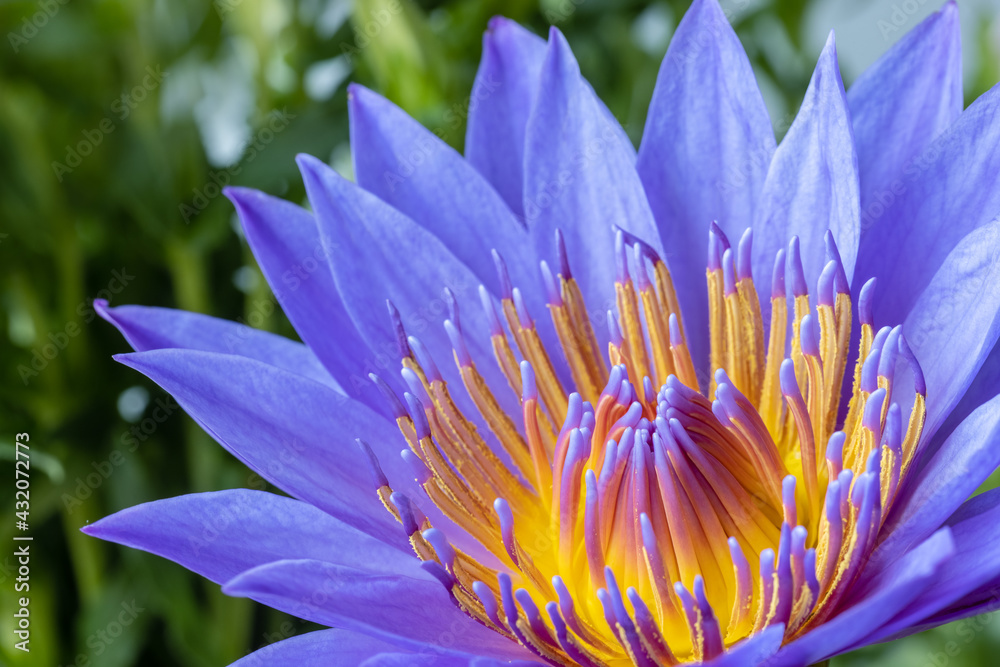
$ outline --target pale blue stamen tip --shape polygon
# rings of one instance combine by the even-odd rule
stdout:
[[[456,355],[459,365],[463,367],[472,367],[472,360],[460,331],[457,328],[450,320],[445,320],[444,325],[445,329]]]
[[[563,302],[558,285],[547,263],[543,259],[540,263],[540,269],[546,294],[548,304],[555,307],[563,307]]]
[[[425,484],[433,478],[432,474],[420,458],[409,449],[404,449],[400,451],[400,455],[403,460],[411,469],[418,484]]]
[[[377,458],[369,445],[360,438],[355,439],[356,444],[361,451],[366,461],[376,489],[382,488],[388,486],[388,481],[381,468]]]
[[[738,246],[737,262],[736,271],[738,280],[752,279],[752,229],[747,228],[741,237]]]
[[[827,460],[833,462],[839,466],[842,465],[843,450],[846,439],[846,434],[842,431],[837,431],[831,435],[827,445],[826,456]]]
[[[615,234],[614,254],[616,265],[616,281],[621,284],[625,284],[629,279],[629,273],[628,269],[627,256],[623,233],[619,229]]]
[[[401,317],[397,309],[391,300],[386,300],[386,305],[392,324],[397,343],[398,351],[400,358],[412,357],[412,353],[407,343],[407,336],[401,320]]]
[[[779,375],[781,390],[783,394],[787,397],[797,398],[801,399],[801,392],[795,374],[794,362],[790,359],[785,359],[780,366]]]
[[[516,312],[519,320],[520,326],[525,329],[531,329],[534,325],[526,306],[519,288],[513,288],[512,294]]]
[[[684,344],[684,340],[680,328],[678,319],[675,313],[671,313],[668,320],[668,324],[670,341],[670,345],[676,347]]]
[[[862,422],[863,427],[868,429],[877,435],[880,435],[881,423],[881,411],[883,402],[886,396],[886,391],[883,387],[873,391],[866,402]]]
[[[724,251],[722,259],[722,264],[724,288],[724,292],[726,296],[732,295],[736,293],[736,282],[734,274],[733,259],[733,253],[731,248]]]
[[[531,364],[527,361],[521,361],[520,365],[522,389],[522,399],[524,401],[537,399],[537,391],[535,375]]]
[[[398,419],[406,416],[406,410],[393,391],[380,377],[371,372],[368,377],[376,386],[378,390],[389,405],[390,412],[392,413],[394,419]]]
[[[802,350],[804,354],[817,358],[820,356],[819,345],[819,335],[817,329],[815,316],[808,314],[803,317],[800,327],[800,335]]]
[[[874,326],[873,311],[873,306],[874,292],[876,284],[876,278],[870,278],[863,286],[860,291],[858,308],[859,312],[859,318],[862,324],[866,324],[870,326]]]
[[[786,258],[786,253],[783,248],[776,253],[775,261],[773,266],[771,286],[771,299],[786,298],[785,268]]]
[[[837,268],[836,262],[830,261],[825,266],[818,279],[817,294],[819,305],[832,307],[834,306],[836,297],[834,283],[836,278]]]
[[[443,380],[442,376],[432,357],[420,340],[413,336],[408,336],[407,340],[427,378],[431,382]]]
[[[491,252],[500,285],[501,295],[503,299],[511,298],[512,286],[506,264],[502,257],[497,250],[493,249]]]
[[[497,312],[490,295],[484,286],[480,285],[478,289],[481,302],[488,321],[491,336],[495,336],[502,335],[503,331]]]
[[[800,246],[798,236],[793,236],[789,244],[786,262],[786,280],[791,286],[792,293],[794,297],[808,296],[808,288],[805,277],[800,254]]]
[[[557,254],[562,278],[566,280],[571,280],[572,276],[564,237],[560,229],[556,229],[555,234],[556,238]]]

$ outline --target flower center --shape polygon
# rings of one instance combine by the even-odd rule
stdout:
[[[699,377],[686,345],[680,310],[667,265],[649,245],[623,231],[616,232],[616,310],[607,314],[609,371],[569,264],[562,236],[557,233],[559,274],[540,264],[550,315],[577,392],[567,394],[517,287],[512,287],[502,258],[494,254],[503,293],[499,309],[481,286],[495,360],[522,404],[521,425],[502,409],[466,349],[453,296],[447,294],[452,317],[444,323],[468,397],[510,461],[502,461],[459,405],[420,340],[406,334],[393,304],[388,305],[399,340],[406,391],[402,402],[379,377],[371,376],[388,401],[409,447],[403,454],[430,501],[492,554],[496,563],[484,563],[453,547],[404,494],[393,492],[366,444],[381,501],[402,523],[414,549],[469,615],[556,665],[667,665],[713,659],[734,643],[775,624],[784,624],[787,642],[833,613],[876,543],[876,537],[916,451],[925,416],[925,389],[921,370],[898,326],[874,332],[871,309],[874,279],[859,293],[860,341],[846,416],[838,419],[852,328],[849,285],[831,234],[826,237],[828,259],[811,302],[795,238],[775,259],[766,335],[761,303],[750,273],[751,235],[748,229],[735,250],[715,223],[711,227],[707,274],[712,376]],[[908,427],[893,394],[906,393],[913,386]]]

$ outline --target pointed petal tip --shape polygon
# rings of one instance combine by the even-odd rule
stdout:
[[[96,313],[104,320],[112,324],[116,324],[116,323],[111,313],[112,309],[110,308],[107,300],[102,298],[97,298],[93,300],[93,307]]]
[[[489,36],[493,33],[503,30],[514,24],[516,25],[516,22],[502,15],[497,14],[490,18],[487,25],[486,35]]]

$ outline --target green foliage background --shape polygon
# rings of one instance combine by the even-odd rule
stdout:
[[[672,0],[650,4],[628,0],[484,0],[436,2],[401,0],[388,25],[376,24],[386,0],[40,0],[1,2],[0,9],[0,209],[0,407],[0,546],[13,543],[13,434],[30,432],[33,456],[31,532],[35,539],[31,581],[32,653],[13,651],[11,546],[0,547],[0,665],[222,666],[266,643],[310,629],[307,624],[219,592],[217,587],[165,560],[84,537],[79,527],[126,506],[182,493],[267,484],[232,459],[178,409],[159,421],[152,415],[164,392],[109,358],[129,348],[117,332],[92,314],[91,299],[175,307],[236,319],[294,337],[285,317],[269,308],[270,293],[235,227],[232,206],[210,184],[228,180],[302,202],[305,196],[293,159],[300,151],[316,155],[349,172],[345,80],[356,80],[382,92],[461,149],[468,98],[488,17],[503,13],[543,33],[550,22],[564,29],[591,83],[638,142],[660,59],[687,2]],[[800,101],[819,47],[803,35],[820,2],[739,1],[723,3],[755,64],[780,137]],[[1000,645],[1000,626],[986,617],[977,625],[951,626],[833,660],[833,665],[992,665]],[[962,37],[979,56],[968,69],[967,103],[998,79],[998,23],[978,20]],[[133,602],[144,611],[116,638],[105,635],[123,607]],[[288,119],[280,131],[262,132],[276,112]],[[880,52],[901,34],[881,28]],[[921,17],[905,15],[905,30]],[[842,54],[857,45],[840,40]],[[924,15],[933,8],[912,0]],[[256,139],[259,149],[240,147]]]

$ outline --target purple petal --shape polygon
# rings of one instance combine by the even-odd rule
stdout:
[[[995,86],[965,110],[948,131],[930,144],[903,167],[901,192],[880,216],[868,216],[865,221],[864,239],[858,257],[858,278],[878,277],[874,306],[879,319],[888,322],[903,321],[914,304],[956,245],[972,231],[995,220],[1000,212],[1000,151],[994,150],[1000,141],[1000,86]]]
[[[244,357],[177,349],[118,355],[116,359],[142,373],[173,395],[188,414],[223,446],[262,477],[297,498],[315,506],[358,529],[395,546],[408,544],[401,528],[379,502],[367,463],[353,441],[358,436],[370,443],[394,489],[408,494],[413,500],[423,496],[413,481],[412,472],[397,454],[404,444],[396,428],[364,405],[325,386]],[[461,538],[432,504],[420,507],[453,542]]]
[[[82,528],[82,532],[95,537],[152,553],[171,560],[221,585],[244,571],[271,562],[289,559],[316,559],[352,567],[393,572],[408,568],[415,559],[412,552],[390,546],[346,524],[313,506],[297,500],[269,493],[244,489],[186,495],[133,506]]]
[[[942,529],[908,554],[892,568],[881,575],[872,588],[872,592],[861,601],[785,646],[767,663],[768,667],[798,667],[815,663],[855,645],[863,638],[875,632],[909,604],[936,579],[947,566],[941,567],[956,553],[949,529]]]
[[[523,171],[525,131],[538,86],[545,52],[545,41],[514,22],[502,17],[493,17],[483,38],[483,52],[470,100],[465,146],[466,159],[492,184],[514,214],[523,219]]]
[[[470,657],[453,655],[442,655],[389,652],[373,656],[358,665],[358,667],[468,667],[472,662]]]
[[[267,645],[233,663],[228,667],[355,667],[371,657],[387,651],[399,651],[393,644],[363,634],[337,629],[326,629],[307,633]],[[406,654],[412,657],[417,657],[412,654]]]
[[[357,183],[436,236],[456,258],[470,268],[473,274],[495,294],[500,294],[500,282],[490,260],[492,250],[496,249],[506,260],[515,282],[537,281],[537,266],[526,231],[490,184],[457,152],[391,102],[362,86],[353,83],[349,89],[351,138]],[[425,261],[415,254],[410,261]]]
[[[838,66],[834,38],[832,32],[817,64],[801,107],[788,132],[774,154],[755,219],[753,256],[755,277],[769,276],[776,252],[786,246],[792,236],[798,236],[807,284],[814,285],[827,260],[824,238],[827,229],[832,231],[849,281],[853,274],[859,234],[859,196],[858,169],[850,117]]]
[[[769,626],[757,634],[736,644],[722,655],[714,660],[704,663],[704,667],[755,667],[759,665],[771,665],[768,661],[779,649],[783,640],[784,624],[778,624]]]
[[[387,362],[392,375],[396,375],[400,357],[391,321],[384,308],[388,298],[398,309],[407,332],[419,338],[447,378],[457,378],[458,374],[452,363],[452,344],[442,323],[448,316],[445,288],[449,288],[462,307],[461,320],[466,345],[480,372],[488,381],[509,414],[515,414],[519,408],[495,362],[488,338],[489,325],[477,295],[478,278],[432,234],[374,195],[341,177],[328,167],[311,156],[299,156],[299,162],[310,199],[314,207],[337,287],[353,322],[377,358]],[[468,416],[477,414],[463,390],[452,394]]]
[[[963,501],[970,496],[1000,463],[1000,448],[997,444],[1000,433],[1000,395],[973,412],[952,434],[922,470],[910,472],[916,476],[912,483],[902,489],[883,528],[888,535],[872,554],[864,574],[866,579],[882,571],[896,568],[895,561],[941,526]]]
[[[480,655],[501,659],[530,659],[530,654],[517,644],[475,622],[457,607],[439,582],[416,565],[406,574],[375,573],[313,560],[288,560],[265,565],[241,574],[222,588],[229,595],[246,597],[310,621],[368,634],[418,652],[430,650],[441,655]]]
[[[181,348],[240,355],[266,363],[341,390],[339,386],[308,347],[280,336],[239,323],[219,319],[202,314],[172,309],[140,306],[124,306],[109,308],[106,301],[98,299],[93,302],[96,312],[120,331],[134,350],[141,352],[154,349]]]
[[[227,188],[226,193],[236,207],[248,242],[278,302],[298,333],[320,359],[340,385],[351,394],[365,396],[373,404],[379,406],[366,378],[368,372],[363,357],[355,352],[365,348],[339,298],[328,265],[328,260],[313,216],[298,206],[255,190],[240,188]]]
[[[964,503],[946,524],[951,530],[956,548],[956,554],[934,582],[926,589],[898,616],[889,624],[867,639],[871,642],[882,641],[914,626],[923,627],[930,617],[967,596],[988,590],[988,583],[1000,576],[1000,532],[996,529],[1000,521],[1000,489],[994,489]]]
[[[951,251],[909,313],[904,324],[907,339],[921,366],[928,390],[927,417],[922,440],[930,440],[963,396],[989,355],[1000,334],[1000,269],[1000,216],[991,222],[974,230]],[[988,396],[996,394],[996,385]],[[935,448],[930,448],[926,454],[932,454]]]
[[[709,223],[715,220],[734,241],[751,224],[775,146],[773,130],[746,53],[716,0],[696,0],[680,23],[661,66],[648,114],[636,165],[657,224],[664,247],[670,252],[669,264],[682,309],[692,355],[697,360],[707,359],[707,307],[705,297],[705,263]]]
[[[530,116],[526,133],[524,208],[529,229],[538,253],[547,256],[554,254],[555,230],[562,229],[575,275],[592,315],[604,313],[614,302],[615,261],[611,250],[613,238],[612,225],[618,225],[660,250],[660,244],[653,217],[635,169],[631,145],[582,77],[577,63],[564,37],[556,28],[552,28],[542,71],[540,89]],[[606,338],[605,326],[598,324],[594,327],[601,338]]]
[[[893,187],[894,178],[901,184],[904,166],[952,123],[961,114],[963,107],[961,45],[958,9],[954,2],[948,2],[941,10],[933,14],[908,33],[854,82],[847,94],[857,147],[861,192],[862,227],[896,197]]]
[[[941,442],[963,421],[978,407],[996,395],[1000,386],[1000,346],[995,345],[989,354],[965,393],[943,422],[932,440],[928,444],[929,451],[936,451]]]

